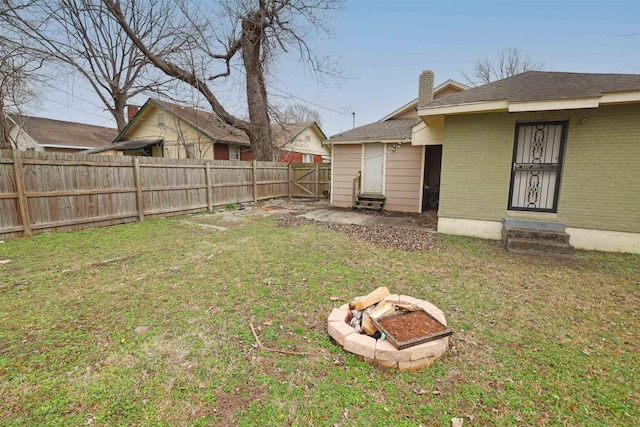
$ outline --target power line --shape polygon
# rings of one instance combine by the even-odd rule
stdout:
[[[288,96],[323,109],[329,111],[342,115],[350,115],[354,111],[347,111],[345,107],[342,111],[338,111],[333,109],[316,103],[297,96],[278,88],[267,83],[270,88],[278,91]]]

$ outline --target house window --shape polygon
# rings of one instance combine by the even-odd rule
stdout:
[[[312,154],[303,154],[302,157],[302,162],[305,163],[314,163],[314,155]]]
[[[187,154],[187,158],[194,159],[196,158],[195,148],[195,144],[191,143],[192,144],[185,144],[185,149]]]
[[[230,145],[229,148],[229,160],[240,160],[240,147],[236,145]]]
[[[157,122],[159,126],[164,126],[164,113],[158,113],[157,116]]]

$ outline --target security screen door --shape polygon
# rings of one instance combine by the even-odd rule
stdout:
[[[560,182],[563,152],[567,128],[567,122],[557,122],[518,123],[516,126],[509,203],[509,210],[517,210],[547,212],[556,212]]]

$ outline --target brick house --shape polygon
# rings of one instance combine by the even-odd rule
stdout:
[[[423,185],[435,175],[439,185],[438,232],[501,240],[509,226],[531,228],[543,232],[556,230],[565,232],[575,248],[640,253],[640,167],[640,75],[571,73],[531,71],[439,99],[433,99],[433,72],[424,72],[420,78],[417,113],[421,121],[413,127],[409,143],[403,144],[406,161],[418,162],[415,168],[400,170],[406,184],[400,186],[410,202],[396,210],[422,212]],[[383,162],[391,164],[395,153],[387,149]],[[429,161],[430,149],[435,161]]]

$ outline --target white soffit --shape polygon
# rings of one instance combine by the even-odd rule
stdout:
[[[469,113],[499,111],[508,111],[509,103],[507,100],[500,100],[498,101],[482,102],[440,107],[420,109],[417,114],[420,116],[426,116]]]
[[[604,104],[616,104],[640,102],[640,91],[627,92],[608,93],[597,97],[533,101],[511,102],[506,100],[474,103],[440,107],[420,109],[417,114],[420,116],[429,116],[453,114],[478,113],[485,112],[505,111],[512,112],[525,112],[579,109],[596,108]]]
[[[535,101],[513,102],[509,103],[509,112],[525,112],[538,111],[561,110],[573,109],[596,108],[599,106],[600,97],[595,97],[591,98],[572,99],[556,100]]]
[[[625,103],[640,102],[640,91],[633,91],[631,92],[625,92],[609,93],[603,94],[600,100],[600,104]]]

